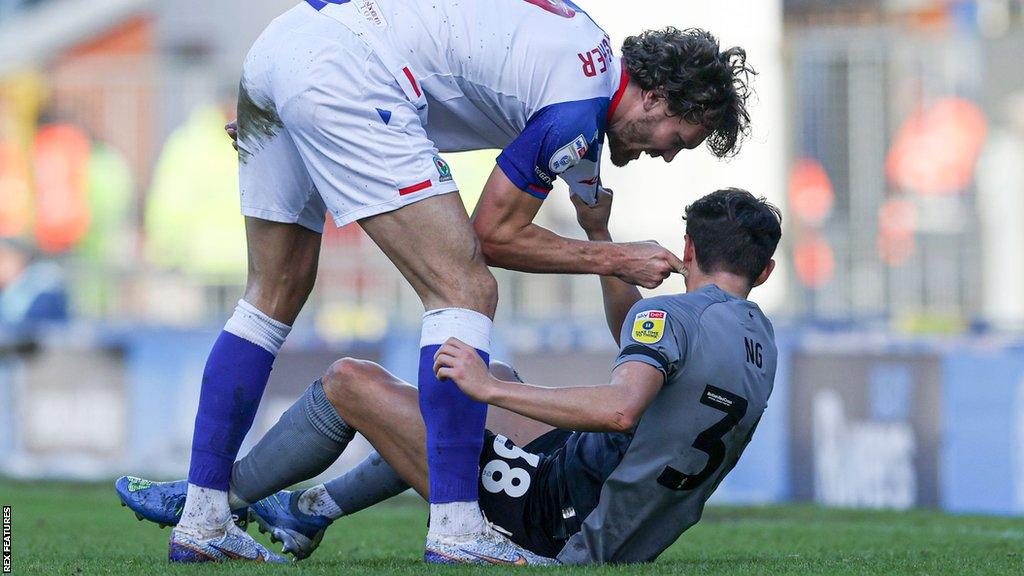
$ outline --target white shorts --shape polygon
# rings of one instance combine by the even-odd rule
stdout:
[[[347,27],[303,2],[273,21],[252,46],[244,64],[238,109],[241,207],[244,215],[279,222],[295,223],[322,233],[327,209],[339,227],[360,219],[394,210],[417,201],[458,190],[450,170],[425,132],[426,101],[410,73],[404,88],[382,58]]]

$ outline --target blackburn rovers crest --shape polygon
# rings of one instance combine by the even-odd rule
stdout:
[[[435,155],[433,159],[436,168],[439,174],[439,182],[447,182],[452,180],[453,178],[451,170],[447,162],[440,157]]]

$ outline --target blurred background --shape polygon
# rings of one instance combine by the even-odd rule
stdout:
[[[603,181],[617,192],[611,232],[620,241],[655,239],[681,252],[684,205],[722,186],[742,186],[784,207],[784,235],[776,275],[751,295],[775,321],[782,356],[774,396],[754,441],[715,499],[732,502],[810,500],[831,505],[897,508],[922,507],[1001,514],[1024,513],[1024,226],[1017,220],[1024,215],[1024,0],[784,0],[648,1],[577,0],[620,46],[626,35],[667,25],[709,28],[726,46],[742,45],[756,70],[753,134],[738,158],[721,163],[703,149],[680,155],[672,165],[642,159],[621,170],[607,164]],[[294,5],[291,0],[204,1],[196,0],[0,0],[0,476],[101,480],[125,473],[170,478],[185,476],[202,371],[208,349],[240,296],[245,272],[245,246],[237,193],[236,156],[221,128],[232,114],[241,63],[248,46],[272,18]],[[316,289],[278,360],[248,447],[331,361],[347,354],[375,360],[415,382],[421,303],[358,227],[328,227]],[[616,351],[604,325],[598,281],[591,277],[543,276],[496,271],[501,287],[493,356],[514,362],[526,379],[547,385],[599,382],[606,378]],[[447,155],[471,210],[497,153]],[[544,205],[539,222],[561,233],[581,238],[566,191],[559,188]],[[365,454],[366,444],[350,448],[333,473]],[[681,292],[682,280],[673,277],[657,293]]]

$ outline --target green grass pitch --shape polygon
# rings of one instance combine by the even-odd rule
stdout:
[[[421,502],[406,497],[339,521],[329,530],[318,552],[311,559],[288,566],[223,565],[211,566],[169,566],[165,558],[168,530],[137,521],[127,509],[120,507],[111,486],[0,481],[0,504],[13,506],[13,574],[74,575],[104,574],[154,576],[166,574],[300,574],[304,575],[482,573],[515,571],[519,573],[598,574],[760,575],[765,574],[921,574],[944,575],[991,574],[1024,575],[1024,519],[954,516],[924,510],[905,513],[822,509],[813,506],[709,507],[702,522],[688,532],[653,565],[612,567],[511,569],[425,566],[419,563],[427,510]],[[270,544],[266,536],[256,534],[263,543]]]

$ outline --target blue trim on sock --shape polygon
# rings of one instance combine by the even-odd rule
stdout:
[[[263,348],[229,332],[222,331],[210,352],[204,372],[198,411],[196,416],[188,481],[194,485],[219,490],[227,491],[232,467],[242,442],[251,427],[272,368],[274,356]]]
[[[483,445],[483,436],[487,410],[487,405],[473,400],[464,394],[452,380],[439,381],[433,372],[434,356],[440,345],[421,347],[419,377],[419,398],[420,408],[426,428],[427,457],[429,470],[430,502],[434,504],[462,501],[478,501],[478,488],[479,460]],[[485,363],[489,363],[489,353],[477,350]]]

